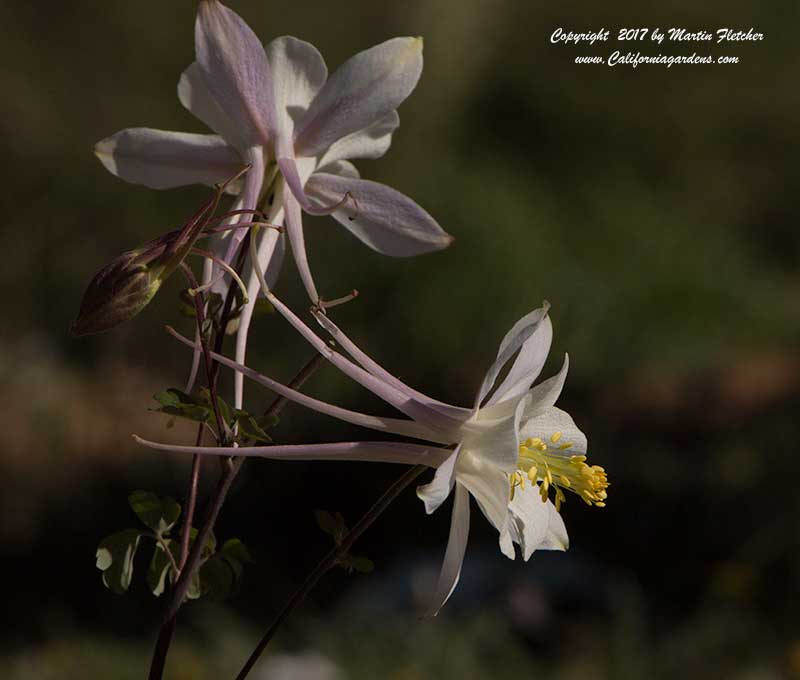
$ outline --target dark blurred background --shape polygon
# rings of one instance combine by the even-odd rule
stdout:
[[[314,42],[332,69],[353,53],[395,35],[425,36],[425,68],[418,89],[400,109],[401,126],[385,159],[358,163],[363,176],[395,186],[425,206],[457,240],[448,251],[412,260],[388,260],[373,253],[329,220],[308,221],[309,256],[322,292],[334,297],[356,286],[362,297],[335,312],[337,321],[370,353],[407,381],[447,401],[469,404],[502,336],[516,319],[548,299],[556,332],[547,375],[570,353],[571,373],[560,403],[588,434],[592,461],[606,466],[612,483],[607,509],[588,509],[573,498],[562,510],[571,536],[571,551],[511,563],[497,551],[496,534],[475,509],[462,584],[436,621],[417,618],[445,548],[450,508],[429,517],[409,490],[365,536],[355,551],[377,563],[369,576],[332,572],[283,630],[256,678],[487,678],[505,674],[557,678],[800,678],[800,540],[796,470],[800,384],[800,235],[798,4],[791,2],[677,2],[648,8],[620,2],[531,3],[518,0],[297,3],[230,1],[265,41],[286,33]],[[108,174],[91,154],[94,142],[126,126],[204,131],[174,96],[178,76],[193,59],[194,2],[3,3],[0,7],[2,179],[4,322],[1,326],[0,555],[5,593],[0,675],[5,678],[143,678],[162,603],[146,592],[143,557],[126,597],[104,589],[93,555],[103,536],[136,523],[125,497],[139,487],[184,500],[189,461],[134,447],[129,433],[190,440],[192,428],[165,429],[165,417],[148,412],[153,392],[185,382],[188,357],[161,329],[165,321],[192,330],[177,310],[177,280],[135,321],[107,335],[76,341],[66,333],[88,280],[112,256],[180,224],[209,194],[199,187],[160,192],[126,184]],[[237,482],[216,533],[241,538],[255,555],[239,594],[224,604],[191,603],[183,611],[167,674],[172,678],[231,678],[278,606],[330,545],[314,521],[315,508],[341,511],[352,524],[401,471],[389,465],[251,462]],[[286,381],[310,358],[309,348],[272,315],[254,326],[249,363]],[[764,42],[687,46],[615,43],[619,27],[753,28],[765,34]],[[576,54],[608,54],[616,48],[646,53],[736,55],[736,66],[576,66]],[[279,442],[332,441],[370,436],[330,419],[289,408],[275,434]],[[309,383],[309,392],[353,408],[388,414],[386,407],[326,367]],[[611,42],[593,47],[551,45],[548,37],[556,27],[574,30],[612,29]],[[306,304],[292,264],[285,266],[278,291],[298,309]],[[271,395],[250,384],[247,403],[256,411]],[[216,478],[217,464],[204,466],[202,503]]]

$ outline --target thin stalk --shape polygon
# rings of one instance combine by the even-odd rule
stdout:
[[[154,651],[149,680],[161,680],[166,659],[175,627],[177,613],[182,605],[193,573],[199,565],[203,547],[214,526],[232,484],[246,458],[231,458],[221,458],[222,475],[217,485],[203,523],[182,566],[180,574],[170,592],[170,596]],[[301,370],[290,383],[296,390],[321,366],[321,355],[315,355]],[[267,410],[264,416],[277,415],[286,406],[286,401],[278,397]],[[223,319],[229,315],[233,297],[230,292],[223,311]],[[218,364],[214,363],[215,381]],[[221,342],[218,336],[218,342],[221,349]]]
[[[195,544],[190,551],[190,538],[199,484],[200,456],[193,457],[186,511],[181,534],[180,568],[177,573],[175,586],[171,590],[171,603],[178,602],[177,606],[168,608],[161,627],[154,650],[149,673],[149,680],[161,680],[176,624],[175,616],[189,586],[191,573],[197,568],[201,552],[195,549],[203,546],[210,530],[206,531],[202,539],[199,535]],[[196,316],[212,406],[217,426],[217,436],[219,445],[225,445],[225,432],[217,398],[215,365],[209,354],[209,350],[203,328],[205,324],[205,302],[203,294],[194,296]],[[198,288],[198,282],[189,266],[181,262],[181,268],[191,288]],[[223,330],[230,312],[230,305],[226,305],[223,315]],[[197,440],[198,444],[202,441],[203,423],[198,428]]]
[[[350,549],[355,542],[371,524],[375,522],[391,503],[427,468],[422,465],[417,465],[408,470],[392,484],[351,530],[345,535],[340,544],[331,549],[309,574],[300,586],[287,600],[272,621],[267,630],[236,677],[236,680],[244,680],[247,676],[283,622],[291,615],[326,572],[335,565]]]
[[[193,524],[198,489],[199,485],[200,463],[200,456],[193,456],[190,478],[189,491],[187,495],[187,502],[184,514],[181,536],[180,562],[176,572],[176,579],[183,567],[188,556],[190,541],[191,528]],[[200,424],[196,439],[198,446],[202,444],[204,424]]]

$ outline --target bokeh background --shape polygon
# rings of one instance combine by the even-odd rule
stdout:
[[[351,54],[394,35],[425,36],[425,70],[417,90],[400,109],[402,124],[385,159],[358,163],[363,175],[396,186],[426,207],[457,240],[448,251],[414,260],[387,260],[366,249],[330,220],[309,220],[310,258],[322,291],[333,297],[356,286],[362,297],[337,311],[336,321],[389,369],[442,399],[468,403],[507,328],[544,299],[551,301],[555,338],[548,373],[570,352],[571,372],[561,403],[589,435],[592,460],[605,466],[613,483],[607,509],[590,509],[570,498],[563,510],[573,545],[567,554],[537,554],[526,564],[501,557],[493,530],[476,511],[461,585],[438,620],[422,623],[417,616],[445,548],[450,509],[428,516],[409,490],[360,541],[355,552],[372,558],[377,568],[369,576],[331,572],[281,633],[255,678],[488,678],[500,676],[566,678],[800,678],[800,502],[796,486],[800,365],[800,207],[800,52],[797,47],[798,5],[792,2],[677,2],[651,8],[619,2],[532,3],[521,0],[415,0],[403,3],[230,1],[265,41],[287,32],[315,43],[333,68]],[[145,589],[143,557],[127,596],[106,591],[93,562],[97,543],[110,532],[136,524],[125,497],[139,487],[184,500],[189,461],[135,448],[129,434],[192,438],[191,429],[165,430],[165,417],[149,412],[153,392],[184,382],[188,357],[161,330],[165,321],[192,328],[178,313],[177,280],[134,322],[100,337],[74,340],[66,333],[88,279],[113,256],[180,223],[208,194],[197,187],[160,193],[126,184],[107,174],[91,153],[93,142],[129,125],[203,132],[174,96],[178,76],[193,58],[193,2],[2,3],[0,13],[3,256],[4,310],[0,333],[0,476],[0,558],[4,588],[0,676],[10,679],[139,678],[145,676],[161,604]],[[315,508],[341,511],[352,524],[401,471],[388,465],[251,462],[244,466],[219,525],[219,538],[240,537],[255,555],[238,595],[223,604],[193,603],[184,608],[167,673],[169,678],[231,678],[279,605],[330,545],[314,521]],[[705,47],[645,46],[641,52],[733,54],[742,60],[735,66],[609,68],[574,65],[576,54],[610,54],[619,27],[756,28],[765,41]],[[275,315],[257,321],[250,364],[288,380],[311,354]],[[283,442],[345,440],[365,433],[290,407],[275,434]],[[311,393],[372,413],[389,411],[327,367],[308,384]],[[612,29],[611,42],[592,48],[553,46],[548,37],[556,27],[578,30]],[[291,263],[283,271],[278,292],[300,309],[305,303]],[[251,385],[248,404],[261,409],[272,396]],[[203,468],[203,501],[217,474],[217,465]]]

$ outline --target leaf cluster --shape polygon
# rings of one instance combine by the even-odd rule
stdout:
[[[168,582],[173,584],[179,576],[180,542],[172,532],[180,517],[181,507],[174,499],[139,490],[129,494],[128,503],[145,528],[129,528],[113,533],[101,541],[96,552],[96,567],[101,570],[104,585],[116,594],[126,594],[132,582],[136,555],[143,539],[152,541],[153,549],[146,575],[146,583],[151,593],[157,597],[165,591]],[[228,539],[220,548],[212,531],[203,549],[199,568],[194,574],[187,593],[188,600],[206,596],[214,600],[222,600],[237,592],[245,564],[254,562],[248,550],[240,539]],[[193,527],[190,531],[190,545],[196,540],[197,530]]]
[[[217,407],[225,428],[224,439],[229,442],[236,442],[241,445],[250,444],[269,444],[272,440],[265,430],[275,426],[278,421],[277,417],[272,415],[257,416],[243,409],[232,408],[221,397],[217,395]],[[189,394],[177,388],[170,388],[165,391],[156,393],[153,398],[160,404],[154,411],[204,424],[213,432],[218,442],[221,438],[214,428],[216,423],[209,389],[204,388],[197,394]]]

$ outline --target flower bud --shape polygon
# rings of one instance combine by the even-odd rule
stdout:
[[[248,166],[218,187],[215,193],[179,230],[172,231],[118,257],[96,274],[87,288],[82,299],[78,316],[70,328],[72,335],[79,336],[104,332],[136,316],[153,298],[163,283],[184,260],[213,217],[222,195],[228,185],[235,181],[248,170]]]
[[[78,316],[71,326],[71,334],[78,336],[104,332],[136,316],[153,298],[163,282],[175,267],[168,271],[160,262],[164,259],[165,239],[176,236],[177,231],[167,235],[119,256],[97,273],[88,286],[82,299]]]

